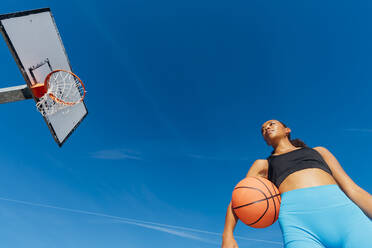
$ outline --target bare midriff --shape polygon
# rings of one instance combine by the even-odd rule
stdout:
[[[333,177],[333,176],[326,172],[320,169],[316,168],[307,168],[309,169],[304,169],[293,173],[291,174],[280,184],[279,189],[280,193],[283,193],[291,190],[310,187],[319,186],[324,185],[337,184],[337,183]]]

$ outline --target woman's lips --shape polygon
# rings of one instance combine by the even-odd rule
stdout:
[[[269,131],[266,131],[266,136],[270,136],[270,134],[271,134],[275,131],[271,130],[267,130]]]

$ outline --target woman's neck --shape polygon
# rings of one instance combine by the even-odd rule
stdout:
[[[273,146],[275,155],[276,154],[280,154],[283,153],[296,149],[296,147],[286,138],[287,139],[282,139],[277,145]]]

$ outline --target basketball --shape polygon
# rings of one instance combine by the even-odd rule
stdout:
[[[260,177],[247,177],[240,181],[235,187],[232,194],[232,207],[234,212],[241,221],[247,225],[256,228],[264,228],[270,226],[278,219],[280,207],[281,199],[279,191],[275,185],[267,179]]]

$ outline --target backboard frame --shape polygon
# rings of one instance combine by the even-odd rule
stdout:
[[[2,34],[12,55],[15,60],[18,67],[19,68],[26,83],[30,89],[33,84],[30,78],[27,74],[25,67],[22,63],[20,58],[6,30],[3,24],[3,20],[5,20],[16,17],[22,17],[26,16],[45,12],[49,12],[59,39],[61,43],[64,53],[66,57],[70,72],[72,68],[69,60],[59,32],[52,14],[50,8],[42,8],[38,9],[6,14],[0,15],[0,31]],[[85,115],[78,121],[66,136],[63,140],[59,140],[57,134],[47,116],[43,118],[49,129],[53,137],[57,144],[61,147],[86,117],[88,113],[88,110],[84,102],[82,102],[86,111]],[[37,98],[33,95],[33,99],[37,102]],[[29,73],[33,76],[32,72]],[[46,63],[50,63],[47,60]]]

